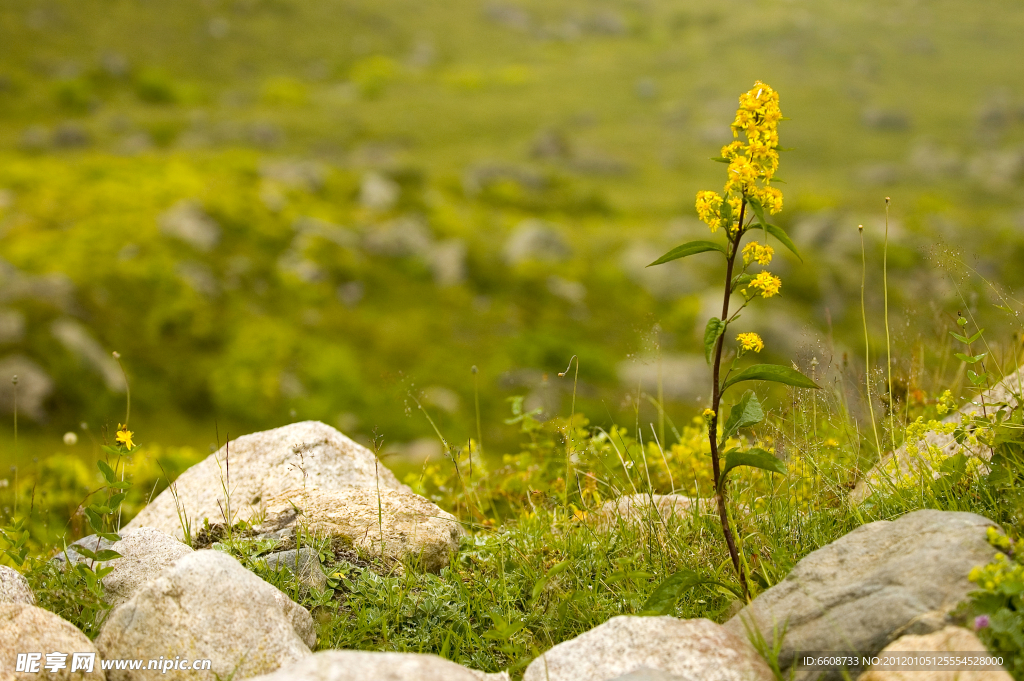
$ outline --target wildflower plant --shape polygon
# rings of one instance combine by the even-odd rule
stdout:
[[[782,228],[768,222],[767,217],[782,211],[783,193],[771,184],[779,164],[778,123],[782,119],[777,92],[759,80],[752,89],[741,95],[732,130],[736,140],[722,148],[721,157],[713,159],[728,165],[723,193],[704,190],[696,195],[696,212],[713,234],[723,234],[724,241],[695,240],[676,247],[650,265],[654,266],[700,253],[717,252],[725,258],[725,277],[721,317],[710,318],[704,333],[704,354],[713,371],[712,401],[705,413],[718,512],[727,546],[744,595],[750,597],[742,557],[730,525],[726,502],[728,474],[738,467],[747,466],[785,474],[785,465],[771,452],[757,447],[724,449],[726,442],[740,430],[756,425],[765,419],[763,408],[753,391],[746,392],[732,408],[723,426],[719,417],[725,391],[739,383],[758,380],[775,382],[803,388],[817,388],[816,383],[795,369],[780,365],[756,364],[740,369],[739,362],[745,355],[762,351],[764,344],[758,333],[744,332],[735,337],[739,347],[726,352],[727,330],[739,320],[742,311],[756,299],[767,299],[780,294],[782,280],[766,269],[775,254],[767,239],[773,238],[800,258],[794,244]],[[735,294],[741,299],[739,305],[730,307]],[[743,240],[757,233],[761,240]],[[733,359],[726,367],[722,367],[728,355]]]

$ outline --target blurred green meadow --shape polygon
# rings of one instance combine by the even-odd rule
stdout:
[[[728,141],[737,94],[761,78],[781,93],[785,209],[778,218],[803,252],[803,260],[780,258],[782,301],[745,319],[765,337],[769,356],[863,384],[859,225],[866,227],[869,329],[881,339],[883,197],[892,196],[888,260],[899,395],[907,399],[947,376],[948,334],[958,310],[978,312],[1005,361],[1020,352],[1014,315],[999,310],[1024,284],[1024,8],[1007,0],[893,2],[557,0],[547,2],[296,0],[251,0],[157,3],[147,0],[25,0],[0,6],[0,474],[36,471],[49,462],[94,458],[125,416],[124,379],[110,352],[119,351],[131,385],[131,426],[140,445],[158,445],[169,474],[188,466],[226,438],[305,419],[321,419],[377,450],[400,472],[442,452],[436,428],[449,443],[480,437],[488,454],[517,446],[508,397],[520,396],[543,417],[568,415],[572,403],[597,426],[689,423],[709,399],[701,339],[716,285],[699,257],[651,269],[644,266],[685,239],[707,233],[693,213],[694,192],[719,188],[721,168],[707,161]],[[17,441],[14,435],[14,374],[18,376]]]

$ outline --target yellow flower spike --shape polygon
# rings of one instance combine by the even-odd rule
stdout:
[[[697,193],[695,206],[699,219],[709,225],[712,232],[715,232],[721,224],[721,216],[720,212],[723,204],[723,199],[717,192],[704,190]]]
[[[123,445],[130,451],[136,446],[132,439],[134,435],[132,431],[127,430],[127,425],[123,425],[119,424],[115,439],[116,442]]]
[[[756,333],[750,332],[748,333],[739,333],[736,339],[740,342],[741,346],[744,351],[752,351],[758,354],[764,347],[763,339]]]
[[[759,290],[763,298],[769,298],[779,293],[782,281],[777,277],[767,272],[760,272],[749,285]]]

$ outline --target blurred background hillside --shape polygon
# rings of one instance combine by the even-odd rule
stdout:
[[[881,257],[885,195],[893,197],[889,257],[894,326],[904,393],[931,387],[920,369],[924,355],[941,356],[957,309],[978,311],[996,290],[955,264],[957,257],[1010,295],[1024,285],[1024,5],[1008,0],[945,1],[531,0],[514,1],[298,0],[25,0],[0,4],[0,444],[4,469],[60,452],[91,456],[124,415],[124,380],[109,352],[120,351],[133,388],[131,426],[142,443],[159,443],[190,462],[224,438],[304,419],[321,419],[365,443],[378,442],[398,466],[440,449],[417,400],[454,443],[476,435],[475,383],[485,444],[499,450],[513,438],[506,398],[525,394],[527,407],[566,416],[574,384],[556,375],[579,356],[578,408],[595,424],[656,422],[659,388],[672,422],[689,422],[708,390],[699,338],[714,306],[717,270],[699,257],[648,270],[644,266],[684,239],[707,233],[693,213],[695,191],[721,188],[724,167],[708,161],[728,141],[737,95],[762,78],[781,93],[785,208],[779,218],[804,252],[804,262],[781,256],[782,301],[745,322],[764,336],[772,359],[863,372],[858,224],[866,225],[872,334],[882,334]],[[1008,344],[1017,343],[1011,317],[989,306],[979,323]],[[13,374],[18,374],[19,442],[13,442]],[[62,444],[65,432],[77,433],[78,445]]]

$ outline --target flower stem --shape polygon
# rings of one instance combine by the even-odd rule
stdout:
[[[865,382],[867,393],[867,404],[872,426],[878,456],[882,457],[881,445],[873,407],[871,399],[870,356],[870,344],[866,317],[865,294],[866,272],[866,260],[863,231],[863,224],[859,228],[861,240],[862,260],[861,303],[865,342]]]
[[[713,366],[713,383],[712,408],[713,412],[708,425],[708,434],[710,445],[717,506],[723,530],[723,534],[745,599],[749,601],[750,596],[745,573],[741,562],[734,535],[730,527],[726,504],[726,491],[721,472],[720,454],[718,450],[717,432],[718,418],[722,395],[720,380],[720,373],[725,335],[724,328],[716,342]],[[734,265],[743,231],[743,217],[746,204],[744,200],[740,213],[735,236],[730,237],[730,246],[727,261],[723,307],[721,319],[728,319]]]
[[[886,207],[885,230],[885,238],[883,254],[883,277],[884,299],[884,311],[886,336],[887,366],[889,397],[890,441],[892,447],[895,448],[896,432],[894,426],[895,401],[893,393],[892,368],[888,305],[887,264],[888,229],[889,206],[890,200],[887,196],[885,202]]]

